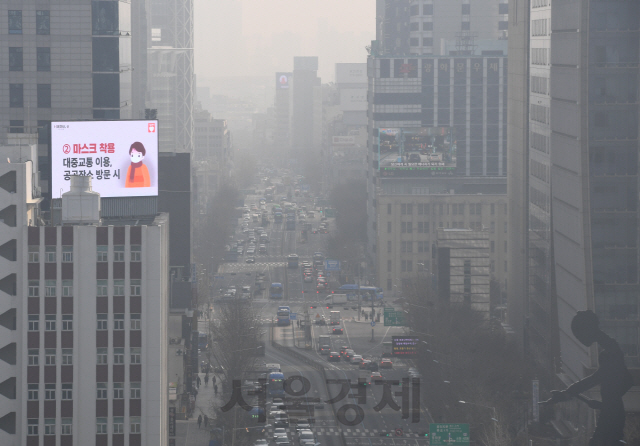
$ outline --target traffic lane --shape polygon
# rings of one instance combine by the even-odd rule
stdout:
[[[329,400],[323,376],[320,372],[308,365],[294,359],[281,351],[269,346],[266,352],[266,356],[267,362],[274,362],[280,364],[286,379],[293,376],[299,376],[308,381],[309,386],[309,390],[304,396],[304,400],[306,404],[321,405],[324,407],[313,409],[313,416],[315,420],[313,429],[322,445],[333,446],[342,446],[339,436],[332,435],[329,431],[337,428],[331,407],[323,401]],[[293,389],[297,391],[301,390],[298,384],[299,383],[292,383]],[[291,435],[292,443],[296,443],[297,435]],[[321,403],[316,403],[316,398]]]

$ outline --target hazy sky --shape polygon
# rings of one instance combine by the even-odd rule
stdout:
[[[366,62],[366,52],[364,48],[375,36],[375,0],[195,0],[195,67],[199,85],[207,84],[207,80],[217,76],[270,75],[277,71],[288,71],[292,69],[293,56],[319,56],[319,73],[323,82],[334,81],[335,62]]]

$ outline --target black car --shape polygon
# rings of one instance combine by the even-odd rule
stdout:
[[[328,359],[329,362],[340,362],[341,358],[340,354],[337,352],[330,352]]]
[[[343,328],[339,326],[334,326],[332,330],[332,334],[339,334],[339,335],[343,334]]]
[[[415,163],[421,162],[421,158],[419,154],[413,153],[411,154],[410,154],[408,162]]]

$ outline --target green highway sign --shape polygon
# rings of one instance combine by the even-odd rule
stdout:
[[[384,308],[384,326],[405,326],[404,315],[404,311],[396,311],[392,308]]]
[[[470,442],[469,429],[469,424],[451,423],[439,423],[437,424],[430,424],[429,436],[430,446],[469,446]]]

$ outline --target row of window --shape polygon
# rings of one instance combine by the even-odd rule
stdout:
[[[57,365],[57,353],[56,349],[45,349],[44,354],[44,365],[53,366]],[[28,349],[28,365],[33,366],[40,366],[40,349]],[[113,364],[125,364],[125,348],[113,348]],[[73,365],[73,349],[62,349],[61,354],[61,365]],[[132,347],[129,352],[130,364],[141,364],[141,348],[137,347]],[[97,364],[108,364],[108,348],[97,348]],[[55,398],[45,398],[47,399],[56,399]]]
[[[24,108],[24,84],[17,84],[11,83],[9,86],[9,107],[14,108]],[[51,108],[51,84],[37,84],[37,108]]]
[[[35,15],[36,35],[50,35],[50,10],[37,10]],[[8,28],[9,34],[23,34],[23,19],[22,10],[8,10]]]
[[[57,296],[57,280],[53,279],[46,279],[44,285],[45,297],[53,297]],[[113,279],[113,296],[125,296],[125,279]],[[40,280],[28,280],[28,297],[40,297]],[[60,281],[62,282],[61,292],[63,297],[71,297],[74,295],[73,286],[73,280],[65,280]],[[104,297],[108,296],[108,280],[101,279],[97,281],[97,287],[96,292],[98,297]],[[141,296],[141,279],[130,279],[130,296]]]
[[[39,331],[40,327],[40,315],[28,315],[28,331]],[[49,314],[50,315],[45,315],[45,331],[56,331],[57,316]],[[73,331],[73,314],[66,314],[62,316],[62,331]]]
[[[432,31],[433,29],[433,22],[431,21],[424,21],[426,22],[422,22],[422,30],[425,31]],[[412,22],[410,25],[410,30],[413,31],[419,31],[420,29],[420,22]]]
[[[36,52],[36,63],[37,71],[46,72],[51,71],[51,52],[49,47],[37,47]],[[24,66],[23,47],[9,47],[9,71],[23,71]]]
[[[44,435],[56,435],[56,427],[57,423],[55,418],[44,418]],[[60,424],[60,435],[72,435],[72,418],[62,418]],[[141,417],[130,417],[129,430],[129,434],[139,434],[141,431]],[[115,434],[124,434],[124,417],[113,417],[112,432]],[[27,435],[32,436],[39,436],[39,419],[27,419],[28,427]],[[96,418],[96,434],[107,434],[108,430],[108,418]]]
[[[414,205],[416,210],[416,215],[429,215],[432,210],[433,214],[445,215],[464,215],[465,209],[465,203],[445,204],[443,203],[431,205],[427,203],[420,203],[416,204],[412,203],[401,203],[400,207],[401,215],[414,215]],[[482,215],[482,203],[469,203],[469,215]],[[495,216],[496,210],[496,203],[490,203],[490,214]],[[387,214],[391,216],[393,209],[392,203],[387,203]],[[505,216],[507,213],[507,204],[503,203],[503,212]]]
[[[57,316],[50,314],[45,316],[45,331],[57,331]],[[124,330],[125,320],[125,315],[122,313],[113,314],[113,330]],[[40,315],[28,315],[28,331],[39,331],[40,327]],[[101,331],[108,330],[108,314],[101,313],[97,315],[97,330]],[[62,331],[73,331],[73,315],[67,314],[62,316]],[[141,314],[130,314],[130,330],[141,330]]]
[[[113,364],[125,364],[125,348],[113,348]],[[137,347],[131,347],[130,350],[130,364],[141,364],[141,348]],[[97,348],[97,364],[108,364],[108,348]]]
[[[57,258],[57,246],[45,246],[44,259],[46,263],[55,263]],[[39,263],[40,259],[40,247],[36,245],[30,245],[28,248],[28,255],[29,263]],[[125,245],[114,245],[113,250],[113,262],[125,262]],[[62,245],[62,262],[65,263],[73,262],[73,246],[67,245]],[[108,262],[108,246],[104,245],[97,245],[97,262]],[[130,262],[141,262],[141,245],[131,245],[130,254]]]
[[[426,271],[428,271],[430,267],[430,261],[428,260],[424,260],[424,261],[416,263],[417,267],[418,267],[417,270],[421,272]],[[392,261],[388,259],[387,264],[387,272],[391,273],[392,271]],[[406,269],[408,265],[412,270],[413,266],[412,261],[407,261],[410,263],[405,262],[405,269]],[[388,279],[389,281],[392,279]],[[388,286],[389,290],[390,286]],[[402,267],[402,262],[401,265]]]

